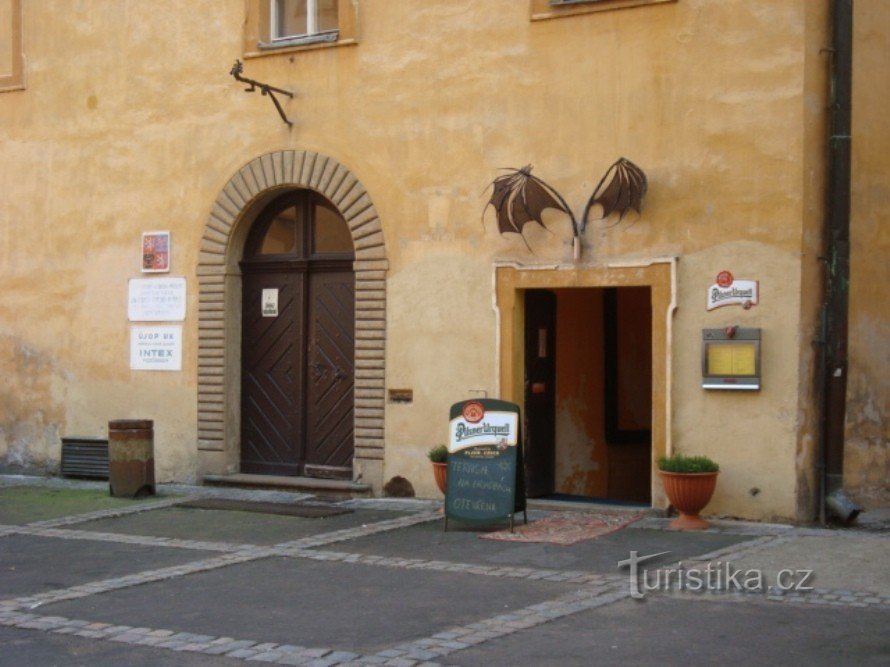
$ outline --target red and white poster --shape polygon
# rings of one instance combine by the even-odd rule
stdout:
[[[171,235],[169,231],[151,231],[142,233],[142,273],[157,272],[169,272],[171,267],[172,250],[171,243]]]

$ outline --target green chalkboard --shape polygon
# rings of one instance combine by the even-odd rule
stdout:
[[[447,482],[445,498],[445,529],[449,519],[472,522],[490,522],[509,519],[512,528],[514,515],[526,509],[520,428],[519,407],[512,403],[494,399],[479,399],[457,402],[450,410],[450,433]]]

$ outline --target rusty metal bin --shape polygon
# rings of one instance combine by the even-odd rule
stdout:
[[[153,420],[112,420],[108,426],[109,489],[111,496],[118,497],[135,498],[155,493]]]

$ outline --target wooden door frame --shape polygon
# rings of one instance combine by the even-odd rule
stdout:
[[[265,154],[244,165],[225,183],[213,204],[203,233],[197,270],[198,279],[197,430],[198,475],[237,473],[240,459],[240,423],[241,275],[238,263],[249,228],[260,211],[277,196],[290,189],[312,189],[333,203],[350,227],[355,253],[355,390],[353,479],[370,484],[377,494],[382,490],[384,448],[386,281],[388,265],[381,222],[369,194],[355,175],[336,160],[312,151],[288,150]]]
[[[672,320],[676,305],[676,258],[671,257],[639,262],[613,262],[598,266],[524,266],[517,264],[497,264],[494,268],[495,299],[498,318],[498,396],[506,400],[522,404],[524,393],[524,291],[531,289],[589,288],[640,286],[650,286],[652,309],[652,478],[650,482],[653,507],[667,507],[667,502],[654,470],[656,458],[671,453],[671,390],[670,379]]]
[[[523,394],[525,451],[523,456],[525,469],[526,491],[529,497],[545,497],[554,493],[556,452],[555,433],[556,422],[555,405],[556,400],[557,334],[557,294],[551,290],[523,289],[524,327]],[[543,327],[547,335],[542,342],[539,329]],[[537,341],[534,336],[533,328],[539,328]],[[531,332],[532,340],[527,337]],[[534,390],[537,384],[539,391]]]

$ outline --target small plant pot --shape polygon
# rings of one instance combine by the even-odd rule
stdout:
[[[718,472],[700,473],[679,473],[659,471],[665,492],[670,502],[679,513],[679,517],[670,523],[670,527],[679,530],[701,530],[707,528],[711,525],[699,516],[700,511],[708,504],[715,490]]]
[[[445,495],[447,479],[447,462],[432,462],[434,478],[439,489]]]

